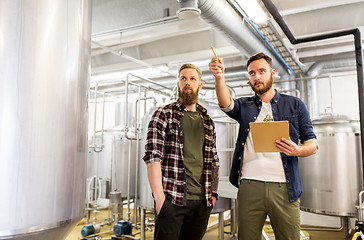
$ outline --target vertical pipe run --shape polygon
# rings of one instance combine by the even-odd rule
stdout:
[[[141,210],[141,223],[140,228],[141,226],[140,232],[141,236],[141,240],[145,240],[145,221],[146,219],[145,214],[145,210],[143,207]]]
[[[224,213],[223,211],[218,213],[218,240],[223,240],[224,238]]]
[[[344,31],[327,34],[298,39],[295,38],[279,13],[279,12],[271,0],[262,0],[265,6],[279,25],[288,38],[292,44],[296,44],[321,40],[338,37],[349,35],[354,35],[355,52],[356,61],[357,77],[358,86],[359,104],[360,126],[362,163],[364,169],[364,106],[364,83],[363,60],[363,55],[361,34],[359,28]]]
[[[140,123],[139,125],[140,118],[140,106],[141,92],[141,88],[139,85],[138,90],[138,99],[136,105],[136,124],[135,128],[136,134],[136,152],[137,158],[136,156],[135,179],[135,189],[134,208],[134,222],[135,226],[137,225],[137,221],[138,203],[138,188],[139,168],[139,159],[140,155],[139,151],[140,131]]]

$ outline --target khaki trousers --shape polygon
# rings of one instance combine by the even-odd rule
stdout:
[[[299,200],[292,202],[290,202],[286,183],[269,182],[265,182],[253,180],[244,180],[241,181],[238,192],[238,204],[237,208],[238,216],[238,240],[261,240],[263,227],[268,214],[275,236],[276,240],[300,240],[300,211]]]

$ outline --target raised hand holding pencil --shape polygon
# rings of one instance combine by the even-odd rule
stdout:
[[[218,57],[212,45],[211,48],[214,54],[215,58],[217,58],[218,62],[221,64],[222,63],[220,59]]]

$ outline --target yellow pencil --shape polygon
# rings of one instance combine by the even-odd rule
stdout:
[[[221,62],[216,53],[212,45],[211,48],[214,54],[215,58],[217,58],[219,63],[221,63]]]

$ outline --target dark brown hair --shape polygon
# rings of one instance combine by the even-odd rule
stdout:
[[[251,62],[261,59],[265,59],[268,63],[271,68],[272,68],[272,58],[262,52],[258,52],[260,53],[257,53],[253,55],[248,59],[247,63],[247,67],[249,66]]]

